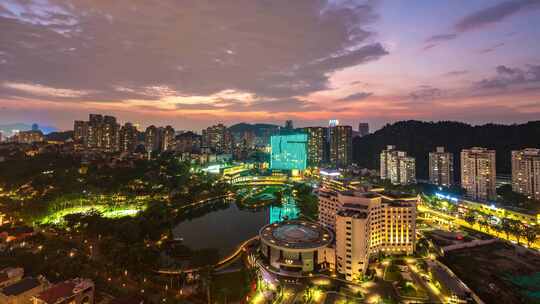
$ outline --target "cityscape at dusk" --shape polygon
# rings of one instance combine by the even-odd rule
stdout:
[[[480,304],[503,303],[540,304],[540,0],[416,1],[364,0],[153,0],[0,0],[0,304],[388,304],[407,303]]]
[[[354,1],[350,0],[254,1],[128,1],[5,0],[0,3],[0,82],[1,122],[12,123],[32,121],[66,130],[70,128],[72,118],[83,119],[88,113],[106,112],[141,125],[168,124],[178,129],[200,129],[217,121],[228,124],[244,121],[274,123],[293,118],[299,126],[319,125],[333,117],[350,124],[361,118],[377,129],[389,122],[409,119],[434,120],[457,120],[475,124],[492,122],[511,123],[528,121],[539,117],[540,49],[540,4],[534,0],[488,1]]]

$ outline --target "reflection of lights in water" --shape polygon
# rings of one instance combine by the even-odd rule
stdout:
[[[287,197],[286,201],[280,206],[270,206],[269,219],[269,223],[273,223],[280,222],[284,220],[292,220],[298,218],[299,210],[294,201],[291,197]]]

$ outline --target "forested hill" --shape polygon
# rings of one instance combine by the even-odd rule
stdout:
[[[417,178],[424,179],[428,177],[428,153],[435,150],[435,146],[444,146],[446,150],[454,153],[455,179],[459,178],[459,152],[463,149],[475,146],[490,148],[496,150],[496,156],[497,174],[511,174],[511,151],[527,147],[540,148],[540,121],[532,121],[524,124],[504,125],[489,124],[478,126],[472,126],[464,123],[447,121],[439,122],[401,121],[384,127],[374,133],[361,138],[353,138],[353,161],[366,168],[379,169],[379,153],[388,145],[395,145],[397,149],[407,151],[409,155],[414,156],[416,161]]]
[[[232,133],[236,133],[241,134],[245,132],[253,132],[257,136],[261,136],[271,134],[275,132],[275,131],[279,129],[279,126],[271,124],[265,124],[261,123],[253,124],[243,123],[239,123],[229,127],[229,129]]]

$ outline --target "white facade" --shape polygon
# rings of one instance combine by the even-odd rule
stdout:
[[[319,223],[335,231],[336,247],[336,268],[338,272],[344,274],[348,280],[353,280],[364,274],[367,268],[370,255],[378,252],[391,253],[413,253],[415,248],[416,214],[416,208],[417,198],[406,200],[399,200],[383,195],[369,192],[365,193],[349,191],[333,191],[323,189],[319,191]]]

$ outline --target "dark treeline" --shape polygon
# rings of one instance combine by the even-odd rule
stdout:
[[[444,146],[446,150],[454,154],[454,163],[455,179],[459,180],[460,150],[475,146],[484,147],[496,150],[496,160],[497,174],[511,174],[511,151],[528,147],[535,148],[540,148],[540,121],[534,121],[523,124],[505,125],[489,124],[478,126],[472,126],[464,123],[447,121],[437,122],[424,122],[410,120],[389,124],[374,133],[361,138],[353,138],[353,161],[363,167],[373,169],[379,169],[379,153],[388,145],[395,145],[397,149],[406,151],[410,155],[416,158],[417,178],[424,179],[428,178],[428,168],[429,164],[428,153],[434,151],[436,146]]]

